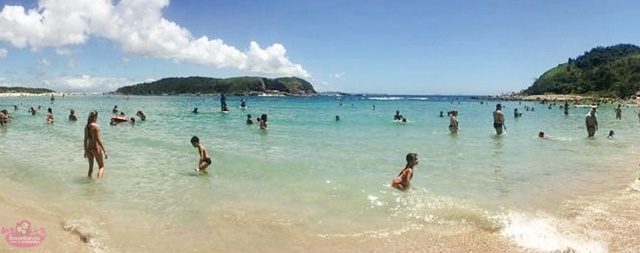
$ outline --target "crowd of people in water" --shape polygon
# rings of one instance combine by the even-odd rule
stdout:
[[[84,157],[88,159],[89,167],[87,177],[92,178],[94,166],[94,160],[98,165],[97,179],[104,178],[104,160],[109,157],[100,136],[101,127],[97,124],[98,112],[95,110],[91,110],[88,116],[87,123],[84,129]],[[566,101],[558,107],[568,116],[570,107],[569,102],[574,102],[576,107],[589,107],[589,111],[585,117],[585,127],[587,131],[587,138],[593,138],[598,130],[598,122],[596,113],[599,103],[594,103],[584,106],[581,101]],[[418,163],[418,154],[409,152],[406,156],[406,165],[398,175],[391,183],[392,187],[404,191],[410,188],[414,168]],[[197,136],[192,136],[190,143],[198,150],[199,158],[195,171],[204,172],[213,163],[205,147]],[[507,130],[502,104],[498,102],[493,113],[493,128],[498,136]],[[110,125],[114,126],[127,122],[133,125],[137,122],[135,117],[129,117],[115,105],[112,110],[112,115],[110,119]],[[447,112],[449,119],[448,128],[451,134],[457,134],[459,130],[458,111],[452,110]],[[251,114],[246,114],[246,125],[257,124],[261,130],[267,130],[267,114],[263,114],[254,121]],[[7,110],[3,108],[0,112],[0,126],[4,126],[14,119]],[[220,95],[221,113],[229,113],[226,96]],[[408,119],[397,110],[392,120],[401,123],[406,123]],[[48,107],[45,120],[47,124],[54,124],[53,109]],[[622,119],[622,104],[618,104],[614,111],[616,120]],[[550,110],[557,105],[555,101],[542,100],[541,105],[547,105]],[[68,121],[78,121],[75,111],[71,109],[68,117]],[[142,111],[137,111],[135,115],[142,121],[146,120],[146,114]],[[43,108],[39,105],[37,109],[31,106],[27,112],[33,115]],[[246,101],[241,97],[239,104],[239,108],[243,109],[247,108]],[[550,137],[541,130],[537,136],[543,140]],[[522,117],[522,113],[514,107],[514,118]],[[535,107],[524,106],[525,111],[534,111]],[[610,130],[607,138],[614,138],[614,131]],[[193,108],[193,113],[198,114],[198,108]],[[340,116],[336,115],[335,120],[340,122]],[[14,110],[18,111],[18,105],[14,105]],[[440,117],[444,117],[444,112],[440,111]],[[637,116],[640,122],[640,110]],[[52,105],[55,98],[51,96]],[[342,99],[339,104],[342,105]],[[375,110],[375,104],[372,109]]]
[[[104,161],[108,156],[100,135],[101,128],[97,123],[98,113],[95,109],[89,112],[86,126],[84,129],[84,157],[87,158],[89,166],[87,177],[92,178],[94,166],[94,160],[98,165],[98,169],[97,178],[101,180],[104,176]],[[200,156],[196,172],[206,172],[206,169],[212,162],[211,158],[197,136],[193,136],[190,142],[197,149]],[[112,114],[110,121],[110,126],[116,126],[122,123],[129,123],[133,126],[136,122],[136,117],[129,117],[115,105],[112,110]],[[0,126],[5,126],[14,119],[6,109],[0,110]],[[259,130],[267,131],[267,114],[263,114],[256,119]],[[52,125],[54,124],[54,117],[52,108],[48,107],[45,122]],[[229,111],[226,101],[226,97],[223,93],[220,100],[222,113],[228,113]],[[67,120],[74,122],[78,120],[74,109],[71,109]],[[147,117],[143,111],[137,111],[135,115],[142,121],[146,121]],[[38,106],[37,109],[30,107],[27,111],[35,117],[37,110],[41,110],[43,106]],[[241,98],[239,104],[239,109],[246,109],[247,107],[245,99]],[[251,114],[247,114],[246,124],[250,126],[254,124]],[[50,100],[53,105],[56,98],[52,95]],[[198,114],[198,108],[193,108],[193,113]],[[18,105],[14,105],[14,110],[19,111]]]

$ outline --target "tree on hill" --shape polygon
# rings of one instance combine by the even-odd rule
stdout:
[[[528,88],[522,92],[531,95],[536,95],[548,93],[557,94],[580,94],[589,95],[612,96],[625,98],[634,95],[640,88],[640,47],[629,44],[621,44],[607,47],[598,47],[594,48],[575,59],[569,58],[567,62],[559,65],[547,71],[543,74]]]

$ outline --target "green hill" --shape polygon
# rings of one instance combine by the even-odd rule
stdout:
[[[558,65],[558,66],[547,71],[543,74],[528,88],[523,91],[526,95],[557,94],[570,94],[606,96],[610,96],[624,98],[630,97],[640,90],[640,47],[629,44],[619,44],[614,46],[594,48],[575,59],[569,58],[567,62]]]
[[[54,93],[57,92],[49,89],[41,88],[36,88],[16,87],[4,87],[0,86],[0,93],[30,93],[35,94],[50,93]]]
[[[130,86],[121,87],[114,92],[117,94],[130,95],[161,95],[166,94],[170,95],[191,94],[226,94],[247,95],[267,93],[277,93],[287,95],[307,95],[316,93],[312,85],[308,82],[302,79],[294,77],[290,77],[271,79],[260,77],[237,77],[224,79],[203,77],[171,77],[148,83],[142,83]]]

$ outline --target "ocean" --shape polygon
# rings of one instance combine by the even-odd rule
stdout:
[[[499,101],[483,100],[465,96],[392,96],[388,95],[289,97],[245,97],[248,109],[238,108],[240,97],[227,97],[230,112],[221,114],[219,96],[71,96],[57,97],[52,105],[47,97],[0,97],[0,109],[7,109],[14,120],[0,129],[0,213],[4,213],[0,226],[8,228],[23,219],[47,230],[47,239],[33,249],[37,252],[401,252],[640,252],[640,185],[637,181],[640,126],[636,105],[624,105],[622,120],[615,120],[614,104],[601,104],[598,109],[599,129],[594,139],[588,139],[583,120],[589,108],[572,106],[567,116],[558,106],[529,101],[502,101],[507,132],[497,137],[492,125],[492,112]],[[89,110],[97,110],[101,134],[107,153],[105,180],[86,179],[88,164],[83,155],[83,132]],[[421,163],[414,168],[413,189],[403,193],[388,185],[404,167],[406,153],[417,153]],[[189,140],[197,135],[213,160],[206,173],[195,173],[199,155]],[[108,125],[115,105],[128,116],[136,117],[136,124]],[[255,119],[262,114],[268,114],[268,131],[244,123],[248,113]],[[461,128],[455,136],[449,133],[447,112],[456,109]],[[56,123],[49,125],[45,120],[48,107],[52,108]],[[392,121],[396,110],[408,119],[406,123]],[[80,120],[71,123],[67,118],[72,108]],[[42,106],[34,117],[26,111],[30,106]],[[0,241],[0,252],[16,249]],[[146,122],[133,115],[142,110],[147,116]],[[549,136],[545,140],[536,137],[541,130]],[[522,112],[522,117],[514,118],[513,109]],[[615,130],[615,138],[607,138],[609,130]]]

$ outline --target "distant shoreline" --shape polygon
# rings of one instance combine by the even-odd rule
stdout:
[[[6,93],[0,93],[0,97],[26,97],[45,96],[50,96],[52,95],[57,96],[61,96],[66,93],[53,92],[47,93],[36,93],[18,92],[10,92]]]

